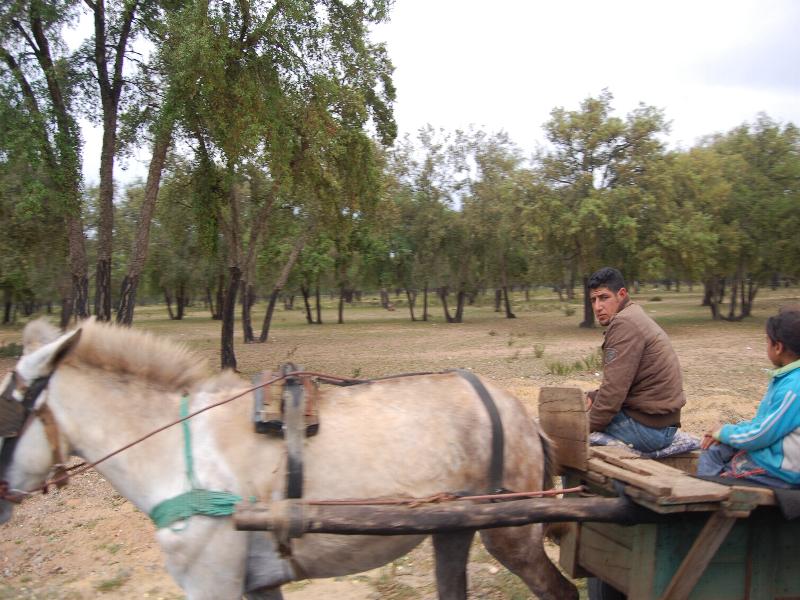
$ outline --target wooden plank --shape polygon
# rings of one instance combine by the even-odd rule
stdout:
[[[578,555],[578,560],[580,565],[624,593],[627,593],[631,561],[631,550],[617,540],[608,537],[596,528],[582,526]]]
[[[685,558],[671,580],[660,600],[686,600],[699,579],[736,522],[735,518],[726,516],[719,512],[714,512],[710,516]]]
[[[642,489],[656,496],[667,496],[671,494],[672,489],[670,484],[659,480],[650,476],[633,473],[625,469],[609,463],[597,458],[592,458],[587,462],[590,469],[617,480],[625,482]]]
[[[575,522],[563,524],[566,530],[559,540],[559,564],[568,576],[574,579],[587,577],[588,575],[586,571],[580,567],[578,559],[578,550],[580,543],[581,526]]]
[[[556,387],[545,387],[540,390],[539,399],[539,423],[545,433],[557,441],[555,456],[557,464],[564,467],[570,467],[585,471],[588,457],[588,451],[589,429],[583,392],[579,388]]]
[[[589,462],[589,468],[625,482],[632,486],[641,488],[651,495],[657,496],[659,504],[673,504],[707,502],[719,502],[727,499],[730,493],[730,488],[716,483],[698,479],[668,465],[636,455],[624,448],[614,447],[604,447],[602,448],[592,448],[592,457]],[[616,471],[617,475],[611,475],[609,465],[631,474],[627,477]],[[660,485],[662,490],[654,489]],[[605,462],[606,468],[600,465]]]
[[[654,586],[658,563],[657,547],[659,526],[651,524],[632,527],[635,534],[633,538],[632,551],[635,566],[631,569],[629,577],[628,598],[635,599],[643,599],[654,598]]]
[[[747,502],[747,501],[760,506],[776,506],[776,501],[774,491],[770,488],[766,488],[746,486],[731,486],[730,501]]]

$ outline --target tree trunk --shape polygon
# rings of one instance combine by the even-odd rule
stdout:
[[[410,316],[413,323],[416,319],[414,311],[417,293],[416,290],[411,290],[406,287],[406,294],[409,308]]]
[[[169,318],[170,320],[174,320],[175,316],[172,307],[172,298],[171,294],[166,287],[163,290],[164,296]]]
[[[743,294],[742,303],[742,316],[747,317],[751,316],[752,312],[752,307],[754,303],[754,299],[756,295],[759,288],[759,285],[751,280],[748,283],[748,287],[746,299]]]
[[[206,304],[210,311],[212,319],[216,318],[215,317],[215,308],[213,298],[211,291],[211,287],[207,285],[205,289],[206,293]]]
[[[184,313],[187,302],[186,288],[185,283],[181,282],[178,286],[178,289],[176,295],[176,320],[182,320],[184,316]]]
[[[240,268],[234,265],[229,268],[230,278],[223,301],[222,316],[221,343],[221,365],[222,369],[229,368],[235,370],[237,366],[234,347],[234,332],[235,310],[237,294],[240,285],[242,273]]]
[[[505,306],[505,310],[506,318],[512,319],[517,317],[512,311],[510,300],[507,286],[503,286],[502,290]]]
[[[116,41],[108,40],[105,5],[105,0],[96,0],[89,4],[94,14],[94,59],[102,109],[103,132],[100,159],[98,203],[99,213],[95,291],[95,311],[98,321],[109,321],[111,317],[111,271],[114,203],[113,172],[115,156],[117,149],[117,130],[119,106],[124,83],[123,70],[128,40],[138,4],[134,2],[127,3],[117,22],[110,24],[119,37]],[[109,70],[108,57],[113,57],[114,62]]]
[[[453,323],[454,320],[449,311],[447,301],[447,297],[449,293],[446,287],[439,287],[438,290],[439,297],[442,305],[445,318],[447,323]]]
[[[735,320],[735,314],[738,302],[738,292],[739,280],[740,276],[738,273],[733,279],[731,287],[730,305],[727,320],[731,321]]]
[[[293,268],[306,241],[306,236],[302,235],[295,243],[273,288],[273,291],[270,297],[269,305],[262,325],[262,329],[258,340],[261,344],[267,341],[275,304],[281,291],[282,291],[286,284]]]
[[[247,344],[255,341],[251,317],[251,310],[253,303],[254,293],[252,284],[246,281],[242,280],[240,284],[241,290],[242,319],[243,337],[243,342]]]
[[[73,305],[72,314],[78,319],[84,319],[89,316],[88,305],[88,263],[86,254],[85,241],[80,216],[70,216],[67,218],[68,224],[69,246],[69,262],[72,279],[72,299]]]
[[[223,320],[223,310],[225,298],[225,278],[223,273],[219,273],[218,280],[218,285],[216,293],[216,313],[212,314],[212,319],[217,320]]]
[[[503,292],[500,287],[495,288],[494,299],[494,312],[501,313],[501,309],[503,298],[502,296]]]
[[[300,289],[303,297],[306,315],[306,319],[308,324],[314,324],[314,321],[309,300],[310,292],[309,288],[302,284],[301,283]]]
[[[595,319],[591,304],[588,286],[588,276],[584,276],[583,279],[584,313],[584,320],[580,323],[580,327],[585,328],[593,328],[595,325]]]
[[[95,304],[94,306],[96,318],[100,321],[109,321],[111,317],[111,297],[110,293],[111,287],[111,260],[101,257],[106,254],[103,248],[103,254],[97,260],[95,280]],[[98,242],[98,253],[102,250]],[[110,245],[108,250],[110,254]]]
[[[260,335],[258,340],[261,344],[267,341],[272,318],[279,293],[279,289],[274,289],[270,295],[270,296]]]
[[[169,129],[158,134],[154,143],[153,152],[148,171],[143,203],[140,209],[128,270],[122,282],[116,317],[116,323],[129,326],[132,324],[139,281],[146,261],[149,245],[149,235],[167,154],[172,140],[171,123]]]
[[[344,286],[340,286],[340,290],[338,306],[338,319],[337,324],[343,324],[343,312],[345,299],[345,295],[347,292]]]
[[[58,279],[57,288],[61,301],[61,306],[59,322],[59,326],[63,331],[68,327],[72,317],[73,305],[73,301],[71,295],[71,281],[69,276],[64,273]]]
[[[422,320],[426,322],[429,320],[429,310],[428,312],[429,304],[429,300],[428,302],[429,294],[429,290],[426,282],[423,292],[423,313]]]
[[[703,305],[708,306],[711,312],[712,320],[719,320],[721,316],[719,306],[719,293],[720,279],[712,276],[704,281],[704,287],[705,285]]]
[[[321,315],[321,299],[319,283],[317,282],[315,289],[315,297],[316,319],[316,324],[322,324]]]
[[[455,316],[453,322],[458,323],[463,323],[463,316],[464,308],[467,298],[467,294],[464,290],[460,290],[457,294],[457,304]]]

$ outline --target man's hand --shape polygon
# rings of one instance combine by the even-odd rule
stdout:
[[[720,443],[719,441],[720,429],[722,428],[718,428],[712,432],[706,432],[703,436],[701,443],[701,449],[706,450],[712,446]]]
[[[593,399],[591,395],[590,396],[591,392],[585,394],[586,409],[588,412],[591,408],[593,403]]]

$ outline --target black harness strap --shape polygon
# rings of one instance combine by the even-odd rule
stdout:
[[[490,418],[492,433],[491,456],[489,470],[489,493],[499,493],[505,491],[503,484],[504,460],[504,435],[502,423],[497,406],[486,388],[474,373],[464,369],[453,370],[470,383],[483,403]]]
[[[302,497],[303,485],[303,458],[302,454],[305,435],[304,410],[304,398],[302,382],[298,378],[292,377],[287,377],[284,390],[285,398],[285,412],[286,416],[285,429],[285,436],[287,447],[287,489],[286,494],[287,498],[298,499]]]
[[[2,393],[2,401],[18,403],[23,410],[17,413],[18,422],[12,423],[8,430],[3,433],[8,435],[3,438],[2,450],[0,450],[0,481],[5,476],[5,472],[12,459],[18,438],[25,429],[30,421],[36,401],[49,383],[50,375],[35,379],[26,390],[23,400],[19,404],[13,397],[15,386],[15,379],[16,375],[12,375],[9,385]],[[0,482],[5,485],[5,480]]]

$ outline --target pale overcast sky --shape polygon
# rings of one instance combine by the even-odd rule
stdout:
[[[394,65],[397,91],[396,116],[401,131],[413,133],[426,122],[449,130],[473,124],[491,131],[504,130],[524,149],[532,150],[544,141],[541,127],[555,106],[577,109],[582,99],[608,88],[614,94],[616,114],[623,117],[640,102],[662,108],[672,123],[671,144],[689,147],[702,135],[730,129],[763,111],[778,121],[800,123],[800,1],[782,0],[396,0],[390,23],[377,29],[375,39],[385,40]]]
[[[427,123],[449,130],[475,125],[491,132],[503,130],[528,153],[544,142],[541,126],[556,105],[576,110],[582,100],[607,88],[612,92],[617,116],[624,116],[640,102],[661,108],[672,123],[671,146],[690,147],[700,136],[730,129],[765,112],[775,120],[800,124],[800,0],[395,0],[390,22],[375,29],[372,40],[385,41],[396,69],[394,79],[397,89],[395,113],[401,133],[412,133]],[[88,174],[96,180],[99,144],[87,144],[85,151]],[[132,164],[122,180],[147,171]]]

